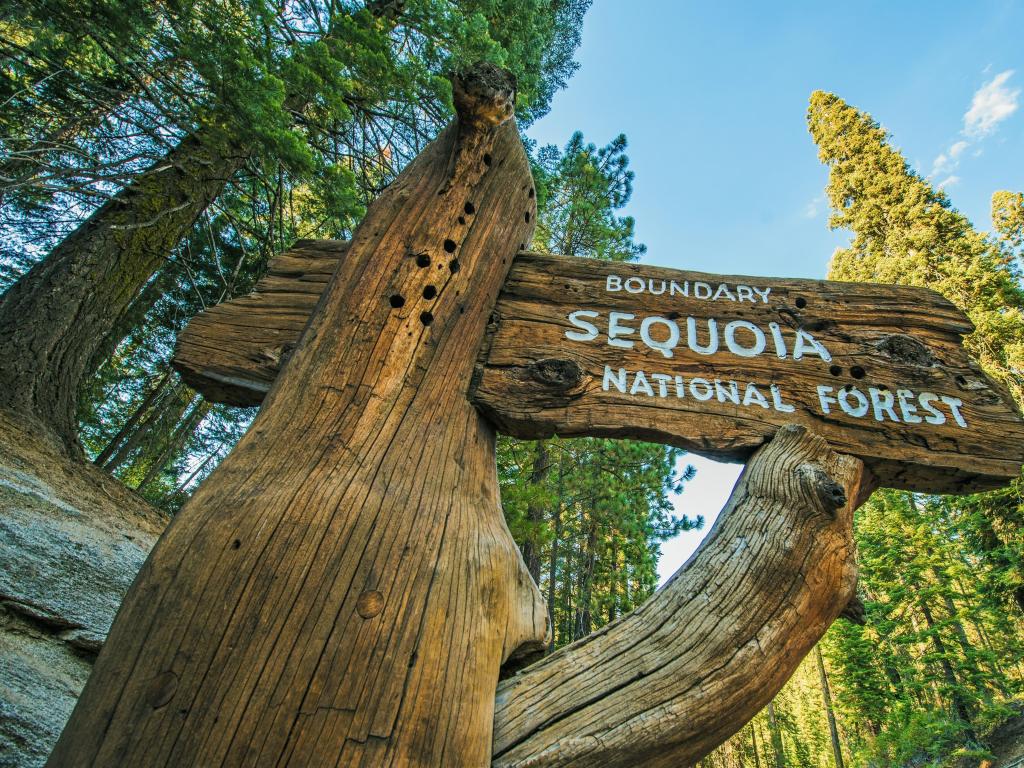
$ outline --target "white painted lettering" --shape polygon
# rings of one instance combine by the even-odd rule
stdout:
[[[762,330],[754,324],[744,320],[736,320],[728,323],[724,330],[724,337],[726,345],[730,352],[741,357],[753,357],[762,353],[766,345],[766,340]],[[754,335],[754,344],[750,347],[744,347],[737,343],[735,335],[737,329],[744,329]]]
[[[614,275],[608,275],[606,282],[606,292],[619,292],[622,288],[622,281],[620,276]]]
[[[668,396],[668,384],[672,381],[672,377],[666,374],[652,373],[650,377],[658,383],[658,392],[660,397],[664,398]]]
[[[694,317],[691,316],[687,318],[687,343],[690,349],[698,354],[709,356],[715,354],[718,350],[718,339],[717,324],[714,318],[707,319],[709,340],[707,346],[701,346],[698,339],[696,321]]]
[[[694,288],[693,292],[695,298],[704,299],[709,299],[713,293],[710,285],[704,282],[697,281],[693,283]]]
[[[620,325],[620,321],[636,319],[634,314],[613,311],[609,313],[608,344],[615,347],[629,349],[634,346],[633,340],[625,340],[617,337],[634,334],[636,329],[624,325]]]
[[[653,397],[654,393],[643,371],[637,371],[635,375],[633,384],[630,390],[630,394],[634,395],[641,391],[647,395]]]
[[[770,387],[773,403],[775,410],[785,413],[790,413],[795,411],[795,407],[793,405],[783,402],[781,392],[778,386],[773,383]]]
[[[882,413],[887,413],[891,420],[895,422],[899,422],[899,418],[897,417],[893,408],[895,401],[893,394],[889,391],[871,387],[869,390],[875,420],[880,422],[884,420]]]
[[[708,380],[701,378],[691,378],[689,389],[692,396],[699,401],[706,401],[710,399],[714,396],[712,385]],[[703,391],[698,391],[698,387],[704,387]]]
[[[819,385],[817,388],[817,392],[822,413],[826,415],[830,413],[830,404],[834,404],[838,401],[829,394],[835,389],[831,386]]]
[[[771,288],[765,288],[763,291],[753,286],[753,291],[762,299],[763,303],[767,304],[769,300],[768,298],[771,290]]]
[[[625,280],[624,285],[626,291],[632,294],[642,293],[644,289],[644,284],[642,279],[635,277],[630,277]]]
[[[665,358],[673,358],[673,350],[678,344],[680,337],[680,332],[677,323],[661,316],[646,317],[642,322],[640,330],[641,339],[648,347],[660,351]],[[651,327],[656,324],[664,325],[668,330],[668,338],[664,341],[658,341],[651,336]]]
[[[597,338],[599,331],[597,327],[583,319],[584,317],[596,319],[601,313],[589,310],[579,310],[573,312],[568,315],[568,320],[576,327],[582,329],[582,331],[565,331],[565,337],[571,340],[580,341],[588,341]]]
[[[954,419],[961,428],[967,428],[967,423],[958,408],[963,404],[960,399],[948,396],[941,396],[940,400],[949,406]]]
[[[737,405],[740,405],[740,399],[737,382],[733,381],[728,382],[727,386],[722,383],[719,379],[715,379],[714,384],[716,396],[719,402],[724,403],[727,399]]]
[[[867,397],[856,387],[848,386],[841,389],[838,394],[839,405],[846,414],[859,418],[862,417],[867,413],[869,405]],[[849,396],[854,396],[857,401],[857,407],[852,406],[849,401]]]
[[[737,285],[736,288],[737,297],[740,302],[749,300],[752,303],[756,303],[753,291],[750,286],[742,285]]]
[[[793,359],[797,360],[801,359],[805,353],[815,354],[822,358],[825,362],[829,362],[833,359],[826,348],[809,333],[799,328],[796,333],[796,340],[793,353]]]
[[[754,383],[748,383],[745,390],[742,403],[745,407],[754,403],[765,409],[769,409],[769,404],[763,395],[758,389]]]
[[[730,300],[735,302],[736,300],[735,296],[731,293],[726,284],[722,283],[719,286],[711,300],[717,300],[724,295],[726,297]]]
[[[787,350],[784,339],[782,335],[780,325],[776,322],[773,321],[769,323],[769,327],[773,340],[775,346],[776,354],[779,359],[787,359]]]
[[[611,366],[605,365],[602,386],[603,391],[610,391],[609,384],[614,385],[619,392],[625,394],[627,390],[627,371],[623,368],[619,368],[617,373],[613,373]]]
[[[897,389],[897,400],[902,418],[905,423],[922,423],[922,418],[917,415],[917,407],[908,400],[915,398],[913,391],[903,389]]]
[[[676,281],[670,281],[670,296],[674,296],[678,293],[686,298],[689,294],[689,281],[684,281],[682,289]]]
[[[946,415],[930,404],[940,399],[939,396],[931,392],[921,392],[918,398],[919,405],[930,414],[924,418],[928,424],[940,425],[946,422]]]

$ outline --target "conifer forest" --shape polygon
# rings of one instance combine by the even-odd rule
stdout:
[[[351,240],[368,208],[453,119],[452,74],[483,60],[512,72],[516,85],[514,109],[535,185],[536,229],[523,251],[640,264],[648,256],[627,206],[643,179],[632,171],[626,135],[597,136],[584,124],[557,144],[541,145],[526,136],[573,80],[590,0],[225,0],[160,3],[131,0],[27,0],[0,8],[0,410],[6,423],[0,441],[30,434],[62,468],[115,478],[161,526],[172,519],[245,434],[259,410],[205,400],[171,365],[178,336],[199,312],[252,292],[273,259],[305,240]],[[881,768],[911,766],[1000,766],[1024,754],[1024,481],[998,490],[959,496],[878,488],[854,514],[858,595],[769,705],[699,764],[703,768]],[[880,114],[825,89],[806,94],[806,151],[821,162],[829,225],[845,245],[820,257],[828,280],[905,285],[937,290],[975,326],[963,346],[1024,411],[1024,177],[1016,189],[991,189],[991,221],[972,221],[957,209],[956,186],[946,191],[911,164]],[[698,473],[683,449],[634,439],[557,436],[528,441],[499,434],[495,458],[505,521],[546,608],[550,634],[537,659],[591,635],[643,605],[659,587],[658,564],[665,542],[704,525],[709,511],[691,503],[686,490]],[[43,765],[55,739],[18,736],[37,732],[20,702],[31,694],[0,676],[0,766]],[[66,633],[79,627],[17,600],[15,575],[0,584],[1,623],[11,634]],[[5,459],[0,480],[0,518],[8,514],[14,488],[30,484],[31,460]],[[26,664],[24,647],[3,641],[0,656]],[[75,652],[86,673],[103,639]],[[0,566],[15,574],[16,547],[3,545]],[[0,521],[0,538],[19,539],[21,529]]]

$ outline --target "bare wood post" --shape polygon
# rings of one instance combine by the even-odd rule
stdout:
[[[785,427],[751,458],[706,543],[655,596],[633,613],[528,668],[500,685],[497,695],[493,767],[529,768],[692,765],[734,734],[773,698],[854,594],[856,579],[852,533],[853,510],[868,496],[872,482],[860,460],[834,452],[822,438],[798,426]]]
[[[373,203],[292,358],[244,439],[172,522],[129,593],[49,766],[487,765],[499,665],[518,649],[545,642],[545,607],[501,518],[492,429],[467,400],[470,376],[491,310],[515,253],[531,236],[535,209],[530,171],[512,116],[515,83],[504,71],[485,65],[454,81],[458,119]]]

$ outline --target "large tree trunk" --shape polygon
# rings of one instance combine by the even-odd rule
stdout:
[[[77,453],[77,402],[81,385],[100,363],[97,352],[135,298],[198,217],[245,161],[246,153],[207,144],[196,136],[189,136],[98,210],[0,297],[0,405],[42,421],[73,452]]]
[[[542,564],[540,556],[541,550],[539,543],[541,526],[544,519],[544,509],[538,502],[531,502],[527,508],[527,517],[530,532],[522,547],[523,556],[529,572],[534,581],[539,585]],[[549,472],[551,465],[547,449],[547,441],[541,440],[536,442],[536,452],[532,466],[530,482],[534,487],[544,483]]]
[[[455,86],[458,119],[371,206],[308,329],[248,433],[173,520],[129,593],[49,766],[158,766],[487,765],[490,754],[495,689],[501,663],[523,647],[542,648],[547,628],[543,602],[502,519],[496,471],[493,430],[468,401],[470,378],[491,309],[519,244],[529,241],[535,210],[529,166],[511,115],[514,88],[507,73],[483,65]]]
[[[236,140],[215,141],[201,128],[184,139],[95,212],[0,297],[0,405],[31,418],[49,430],[76,457],[80,455],[76,417],[79,394],[84,384],[120,339],[110,336],[151,278],[205,210],[250,157],[254,148]],[[404,0],[374,0],[365,6],[373,16],[394,23],[404,10]],[[288,93],[282,108],[296,114],[305,108],[313,94]]]

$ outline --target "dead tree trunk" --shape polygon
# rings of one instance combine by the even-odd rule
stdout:
[[[173,520],[130,591],[49,766],[154,766],[486,765],[490,753],[495,689],[501,664],[521,647],[542,648],[547,635],[544,604],[501,517],[492,429],[468,401],[470,378],[488,318],[515,252],[532,234],[535,203],[529,166],[511,115],[515,88],[508,74],[484,64],[454,83],[459,119],[413,162],[370,208],[298,347],[246,436]]]
[[[852,514],[867,492],[861,461],[834,453],[823,440],[800,427],[787,427],[753,456],[702,549],[649,601],[631,614],[531,666],[498,686],[493,766],[522,768],[692,765],[730,737],[769,702],[856,592]]]

